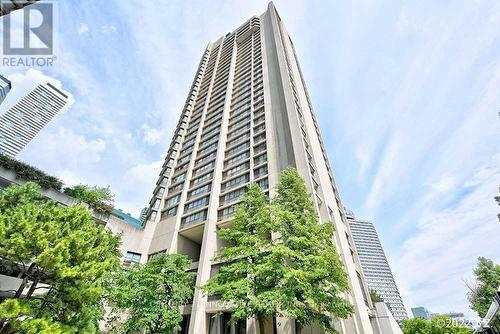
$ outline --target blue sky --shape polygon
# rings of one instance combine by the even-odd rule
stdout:
[[[358,216],[375,222],[407,307],[423,305],[435,312],[461,311],[473,315],[466,304],[464,280],[469,280],[477,257],[481,255],[500,261],[500,224],[495,216],[499,210],[493,199],[500,185],[500,2],[495,0],[455,1],[277,1],[276,5],[294,41],[344,201]],[[70,0],[57,2],[57,60],[53,68],[2,68],[15,87],[1,108],[6,109],[38,82],[53,80],[74,96],[74,102],[69,110],[57,116],[18,157],[70,183],[109,185],[116,194],[116,205],[136,215],[147,202],[199,60],[207,43],[234,29],[251,16],[266,10],[267,1],[83,1]]]

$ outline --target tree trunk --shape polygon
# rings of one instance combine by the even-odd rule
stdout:
[[[259,334],[272,334],[270,333],[266,333],[265,328],[266,323],[267,319],[259,316],[260,317],[256,317],[258,323],[259,329]]]
[[[22,277],[23,279],[19,287],[14,296],[14,298],[20,298],[27,284],[29,276],[35,265],[35,263],[31,263],[26,273],[23,273]]]
[[[35,290],[36,287],[38,283],[38,278],[35,278],[35,279],[30,287],[30,288],[27,293],[26,296],[27,299],[29,299],[32,295]]]
[[[0,334],[14,334],[15,332],[10,325],[6,323],[2,320],[2,324],[0,326]]]

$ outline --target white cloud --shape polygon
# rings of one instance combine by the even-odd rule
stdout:
[[[102,26],[101,27],[101,32],[104,34],[109,34],[113,33],[117,31],[117,27],[113,25],[107,24]]]
[[[164,142],[166,135],[165,137],[165,133],[162,130],[154,128],[149,127],[148,125],[144,125],[142,128],[143,134],[143,141],[151,145],[156,144],[163,140]]]
[[[29,156],[31,161],[36,161],[38,165],[43,166],[50,172],[58,175],[67,170],[72,171],[76,171],[87,168],[91,165],[100,162],[103,151],[107,148],[104,140],[100,138],[93,139],[89,139],[82,135],[78,134],[71,129],[61,127],[56,129],[47,129],[39,134],[21,153],[20,157]],[[63,152],[64,157],[60,157]]]
[[[440,108],[446,108],[446,99],[451,98],[449,88],[441,77],[436,78],[436,74],[445,71],[450,49],[454,47],[454,36],[459,31],[464,21],[464,16],[456,16],[452,22],[448,21],[445,29],[426,43],[426,47],[421,50],[422,54],[416,54],[408,72],[394,96],[390,109],[394,111],[390,120],[391,138],[383,153],[380,162],[376,167],[376,173],[369,194],[367,202],[372,213],[376,213],[379,206],[390,200],[399,187],[401,180],[409,176],[424,156],[428,159],[434,158],[446,164],[450,161],[433,154],[438,150],[452,153],[451,159],[462,159],[470,166],[475,161],[468,161],[470,154],[480,149],[469,144],[473,142],[479,145],[487,139],[493,137],[494,128],[486,116],[491,108],[498,102],[497,96],[489,94],[465,115],[466,121],[459,123],[463,133],[455,133],[454,129],[445,127],[450,120],[457,121],[451,117],[451,113],[436,114]],[[444,73],[450,82],[454,82],[457,71],[472,66],[478,59],[478,52],[488,46],[494,36],[493,31],[489,31],[470,43],[476,44],[461,51],[455,61],[456,71]],[[499,86],[499,69],[498,65],[493,68],[489,67],[482,69],[482,76],[491,80],[485,82],[485,94]],[[420,98],[428,95],[432,90],[432,99],[425,101]],[[464,136],[465,133],[471,134],[472,139]],[[443,80],[442,84],[436,84],[437,80]],[[479,129],[485,129],[484,133]]]
[[[80,24],[77,30],[78,34],[81,35],[85,34],[89,32],[89,28],[87,24],[83,23],[80,23]]]
[[[456,185],[456,180],[453,176],[449,175],[443,175],[438,181],[430,184],[430,188],[436,192],[439,193],[443,193],[452,191],[457,184]]]
[[[63,112],[69,109],[74,104],[74,98],[72,94],[64,90],[64,88],[60,80],[58,80],[45,74],[39,70],[30,68],[23,72],[14,72],[6,76],[12,82],[12,88],[0,107],[0,114],[8,110],[26,95],[39,85],[45,83],[50,83],[62,90],[69,95],[68,103],[64,109]]]
[[[440,208],[441,203],[449,199],[450,194],[445,195],[446,198],[439,199],[432,195],[424,196],[427,200],[419,204],[422,213],[413,220],[418,229],[411,237],[404,242],[403,251],[393,259],[393,267],[397,277],[404,283],[402,289],[407,305],[424,305],[436,312],[463,311],[473,315],[468,311],[466,296],[466,288],[463,281],[470,278],[478,256],[484,256],[492,258],[496,261],[500,260],[500,245],[498,241],[499,232],[497,214],[498,208],[493,199],[500,181],[500,153],[486,164],[478,168],[465,184],[473,180],[475,186],[473,190],[445,209]],[[430,192],[435,192],[436,188],[430,187]]]
[[[163,162],[163,160],[158,160],[147,163],[137,164],[127,170],[123,176],[121,185],[117,194],[117,201],[128,210],[138,215],[141,209],[146,206],[151,196],[155,184],[158,178]],[[134,196],[125,198],[123,195],[132,191]],[[147,199],[145,202],[138,199]]]

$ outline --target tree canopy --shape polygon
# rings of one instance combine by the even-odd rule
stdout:
[[[322,324],[328,332],[335,332],[331,321],[332,317],[348,318],[352,312],[352,306],[342,295],[349,290],[347,277],[333,243],[334,224],[328,223],[321,224],[314,205],[304,182],[295,169],[290,168],[282,172],[276,194],[269,204],[265,195],[257,185],[250,185],[229,227],[220,229],[219,236],[227,243],[215,260],[222,263],[220,270],[204,287],[209,295],[220,295],[222,301],[229,302],[233,318],[237,320],[253,317],[258,318],[261,328],[266,320],[273,316],[282,316],[295,319],[300,326],[316,323]]]
[[[109,297],[109,304],[112,308],[112,315],[110,321],[110,327],[114,332],[127,333],[145,330],[145,333],[170,333],[180,330],[179,324],[182,320],[180,305],[189,304],[193,294],[195,283],[195,274],[188,272],[191,262],[186,256],[175,254],[164,254],[155,257],[144,265],[134,266],[124,269],[116,274],[112,281]]]
[[[20,272],[22,280],[18,291],[9,291],[12,297],[0,304],[0,318],[20,333],[43,332],[42,328],[47,328],[46,333],[57,333],[59,329],[67,333],[97,333],[97,321],[103,317],[102,297],[106,280],[110,272],[118,268],[120,255],[119,247],[120,238],[96,223],[88,210],[80,206],[65,207],[43,197],[39,192],[39,186],[31,183],[21,186],[13,185],[0,191],[0,255],[3,270],[16,270]]]
[[[472,334],[472,330],[453,320],[445,316],[436,316],[429,320],[420,318],[408,319],[403,320],[402,325],[402,330],[404,334]]]
[[[68,187],[64,189],[64,193],[72,197],[81,202],[88,204],[90,208],[98,212],[105,213],[111,213],[114,203],[114,196],[111,192],[110,187],[101,187],[95,186],[91,187],[87,185],[80,184],[72,187]]]
[[[472,286],[469,286],[468,300],[472,309],[477,312],[480,317],[484,317],[493,301],[493,298],[496,292],[500,287],[500,265],[494,264],[492,260],[483,257],[479,257],[477,266],[474,270],[475,282]]]

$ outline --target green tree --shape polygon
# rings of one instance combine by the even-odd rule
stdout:
[[[237,207],[235,215],[230,228],[221,229],[217,232],[221,238],[226,241],[227,246],[222,248],[215,260],[225,262],[217,274],[211,278],[203,288],[211,295],[221,295],[221,300],[232,303],[233,318],[239,320],[249,317],[257,317],[261,326],[266,318],[276,313],[275,302],[273,294],[274,282],[273,277],[268,275],[272,270],[268,269],[274,265],[275,259],[270,257],[270,251],[273,246],[270,234],[273,230],[270,212],[265,196],[257,185],[251,184],[241,204]]]
[[[16,177],[25,181],[35,182],[43,188],[48,189],[50,188],[59,191],[63,188],[63,182],[55,177],[49,175],[37,168],[24,163],[0,153],[0,166],[8,170],[12,171],[16,173]]]
[[[181,329],[179,324],[182,320],[182,315],[180,311],[180,305],[189,304],[192,297],[195,284],[195,274],[188,272],[191,262],[186,256],[175,254],[167,254],[157,256],[147,263],[143,265],[126,268],[116,274],[112,281],[109,297],[109,303],[112,309],[110,326],[113,331],[120,333],[138,332],[144,329],[146,333],[171,333]]]
[[[472,334],[472,330],[453,320],[445,316],[436,316],[429,320],[420,318],[408,319],[403,320],[402,325],[402,330],[404,334]]]
[[[411,319],[406,319],[402,321],[402,330],[404,334],[431,334],[430,323],[430,321],[425,319],[419,318],[415,318]]]
[[[492,260],[483,257],[479,257],[477,266],[474,270],[475,282],[472,286],[469,286],[468,300],[472,309],[477,312],[480,317],[484,317],[486,314],[493,300],[494,295],[500,286],[500,265],[494,264]]]
[[[13,186],[0,190],[0,258],[4,268],[10,268],[20,271],[22,280],[18,290],[11,292],[12,297],[0,304],[0,318],[3,324],[8,323],[4,330],[14,330],[20,333],[38,333],[47,328],[47,332],[84,333],[97,333],[97,321],[103,317],[102,295],[108,274],[119,266],[119,250],[120,236],[114,236],[101,225],[96,224],[88,210],[80,206],[64,207],[42,196],[39,192],[39,186],[31,183],[21,186]]]
[[[383,300],[378,293],[374,290],[370,289],[370,297],[373,304],[377,303],[378,302],[384,302]]]
[[[314,322],[323,325],[328,332],[335,332],[331,322],[331,317],[347,318],[352,312],[352,306],[341,294],[348,291],[347,277],[333,243],[334,226],[330,223],[321,224],[304,182],[295,169],[286,169],[281,175],[276,197],[268,204],[265,196],[257,185],[251,185],[242,202],[238,207],[230,227],[219,231],[219,236],[228,243],[216,259],[223,262],[221,269],[204,287],[210,295],[220,295],[222,300],[228,302],[235,320],[257,317],[262,332],[266,321],[273,316],[283,316],[295,319],[300,327]]]
[[[76,199],[81,202],[88,204],[90,207],[98,212],[110,214],[112,210],[114,203],[114,196],[111,192],[109,187],[101,187],[95,186],[91,187],[87,185],[80,184],[73,187],[68,187],[64,189],[64,193]]]

